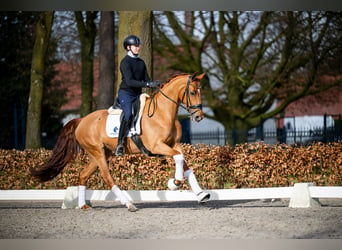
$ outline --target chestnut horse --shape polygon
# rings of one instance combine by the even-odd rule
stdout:
[[[180,141],[181,137],[181,125],[177,118],[179,105],[189,112],[192,120],[198,122],[202,120],[204,116],[202,109],[201,98],[201,90],[200,81],[206,73],[198,75],[197,72],[192,75],[186,74],[182,74],[174,76],[155,90],[153,94],[147,98],[145,107],[144,107],[141,120],[141,132],[140,137],[145,148],[153,154],[174,157],[176,167],[175,178],[168,180],[168,187],[172,190],[178,189],[184,176],[186,177],[194,194],[196,195],[199,203],[205,202],[209,200],[210,194],[203,191],[199,186],[192,170],[187,165],[184,158]],[[129,211],[136,211],[137,209],[114,182],[108,167],[107,160],[115,149],[117,145],[117,138],[110,138],[106,133],[106,122],[108,114],[108,110],[97,110],[82,118],[74,119],[69,122],[64,126],[52,151],[52,154],[47,163],[38,169],[30,169],[32,175],[42,181],[50,180],[59,174],[71,159],[75,157],[78,151],[78,146],[84,149],[89,155],[89,164],[81,171],[79,179],[79,189],[78,206],[82,209],[86,209],[91,208],[85,202],[85,191],[88,178],[99,168],[101,174],[105,182],[113,192],[115,196],[119,198],[120,202],[127,207]],[[141,152],[131,138],[127,136],[125,146],[125,153],[132,154],[142,153]]]

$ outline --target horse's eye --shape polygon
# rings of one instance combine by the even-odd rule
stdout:
[[[191,96],[195,96],[196,94],[196,92],[192,91],[190,93]]]

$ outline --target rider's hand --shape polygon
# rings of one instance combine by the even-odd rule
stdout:
[[[160,86],[162,82],[159,80],[155,80],[157,81],[153,81],[147,82],[146,86],[150,88],[156,88]]]

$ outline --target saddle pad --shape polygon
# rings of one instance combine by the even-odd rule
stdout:
[[[106,123],[106,131],[108,136],[112,138],[118,137],[119,136],[120,124],[120,116],[122,112],[122,109],[113,109],[111,106],[108,110],[108,115]],[[128,134],[128,137],[131,137],[133,135],[140,135],[141,130],[140,125],[142,115],[146,101],[146,98],[150,96],[146,94],[142,94],[141,96],[140,94],[140,107],[138,119],[135,125],[132,126]]]
[[[119,133],[120,125],[120,114],[109,114],[107,118],[106,125],[106,132],[109,137],[114,138],[118,137]],[[141,116],[139,116],[138,120],[135,127],[131,127],[130,131],[129,132],[128,137],[130,137],[133,135],[140,135],[141,130],[140,126]]]
[[[120,116],[123,110],[119,109],[112,109],[112,107],[108,109],[108,115],[106,123],[106,131],[108,136],[112,138],[118,137],[119,133],[120,123]],[[128,137],[130,137],[133,135],[140,135],[141,131],[141,119],[146,100],[149,96],[148,94],[144,93],[140,95],[140,108],[138,118],[135,125],[132,126],[129,132]]]

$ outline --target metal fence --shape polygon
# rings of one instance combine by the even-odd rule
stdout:
[[[183,131],[182,142],[186,143],[195,144],[220,145],[224,145],[228,143],[234,145],[238,143],[246,142],[250,143],[254,142],[263,141],[268,144],[284,143],[292,145],[295,144],[309,144],[315,142],[332,142],[342,140],[342,115],[329,115],[325,114],[323,118],[323,122],[320,127],[302,128],[299,127],[294,124],[291,126],[283,126],[283,128],[265,129],[262,121],[259,127],[246,131],[237,130],[223,131],[221,130],[201,132],[190,132],[189,124],[182,124],[185,128]],[[275,118],[275,122],[279,127],[281,119],[287,118],[291,119],[295,117]],[[334,122],[329,124],[329,117]]]
[[[239,137],[247,138],[247,142],[251,143],[254,142],[263,141],[268,144],[284,143],[292,145],[293,144],[309,144],[315,142],[330,142],[342,140],[342,136],[341,129],[336,127],[331,127],[326,129],[322,128],[308,129],[302,129],[294,131],[286,131],[286,129],[265,130],[262,134],[258,133],[254,130],[246,131],[214,131],[191,133],[189,134],[188,138],[182,138],[182,142],[193,144],[221,145],[225,145],[228,141],[232,141],[234,145],[235,144],[242,141]]]

